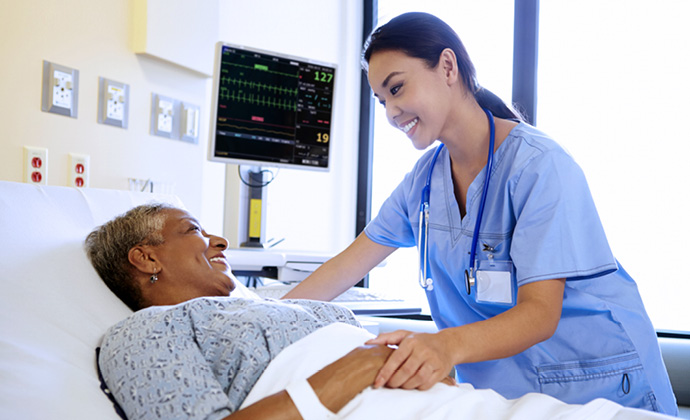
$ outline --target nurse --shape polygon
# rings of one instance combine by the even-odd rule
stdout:
[[[533,391],[548,394],[568,403],[583,403],[601,397],[626,405],[676,415],[677,407],[654,331],[634,282],[612,255],[583,173],[570,155],[547,135],[525,123],[497,97],[477,84],[474,67],[460,39],[448,25],[430,14],[408,13],[397,17],[374,31],[365,45],[364,64],[373,93],[385,109],[389,122],[406,134],[416,149],[426,149],[438,140],[441,144],[424,154],[383,205],[378,215],[348,248],[329,261],[285,297],[330,300],[358,282],[364,275],[399,247],[419,246],[421,279],[439,333],[425,334],[403,331],[382,334],[372,342],[398,346],[379,372],[375,386],[426,389],[446,376],[455,365],[457,379],[480,388],[491,388],[512,399]]]

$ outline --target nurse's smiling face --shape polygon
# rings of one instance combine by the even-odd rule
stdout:
[[[374,53],[369,60],[368,80],[375,96],[385,108],[387,117],[390,124],[406,133],[415,147],[420,150],[424,149],[441,137],[446,124],[451,102],[448,76],[441,65],[429,68],[424,60],[411,57],[400,51],[394,50],[385,50]]]

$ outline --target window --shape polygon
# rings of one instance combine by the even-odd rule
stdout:
[[[583,0],[575,2],[562,1],[541,2],[540,13],[537,124],[571,152],[585,172],[613,251],[620,263],[637,283],[648,313],[657,329],[690,331],[690,275],[684,263],[690,252],[690,201],[688,197],[690,190],[690,137],[686,125],[690,109],[690,53],[687,46],[690,34],[687,18],[690,14],[690,2],[682,0]]]
[[[536,121],[539,128],[548,133],[572,153],[585,172],[613,251],[620,263],[637,283],[648,312],[656,328],[662,330],[690,331],[690,276],[684,265],[690,246],[686,238],[690,232],[690,200],[685,198],[690,190],[690,165],[685,161],[690,153],[690,135],[683,125],[690,112],[690,54],[686,46],[690,31],[685,21],[690,12],[690,3],[685,0],[611,0],[604,2],[589,0],[574,2],[556,0],[540,3],[538,90]],[[506,0],[449,2],[428,0],[423,3],[397,0],[378,0],[379,25],[401,13],[414,10],[430,12],[444,19],[458,32],[476,66],[480,83],[507,101],[511,99],[513,30],[513,1]],[[375,106],[372,187],[372,217],[422,152],[416,151],[402,133],[389,126],[382,108]],[[370,286],[377,290],[399,293],[418,303],[429,313],[425,297],[417,282],[418,259],[415,248],[397,250],[383,267],[375,269],[370,276]]]

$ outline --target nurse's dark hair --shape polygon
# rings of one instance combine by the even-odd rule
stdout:
[[[362,67],[368,72],[368,64],[373,54],[382,51],[400,51],[411,57],[417,58],[425,61],[429,68],[434,68],[438,65],[442,51],[448,48],[454,51],[457,58],[458,69],[463,83],[467,90],[472,93],[480,106],[491,111],[494,116],[501,118],[523,120],[522,116],[497,96],[488,90],[480,86],[477,81],[475,68],[461,40],[455,31],[446,23],[434,15],[421,12],[410,12],[398,16],[373,31],[365,42],[362,57]]]
[[[136,207],[96,228],[86,237],[84,245],[87,256],[98,274],[111,291],[133,311],[149,306],[143,300],[140,288],[136,280],[134,268],[128,258],[129,250],[138,245],[147,245],[156,246],[162,244],[164,240],[162,231],[166,218],[165,210],[177,209],[176,207],[162,203],[154,203]]]

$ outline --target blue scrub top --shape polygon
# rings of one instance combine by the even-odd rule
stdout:
[[[659,349],[655,331],[646,313],[635,283],[613,257],[583,172],[570,155],[554,141],[530,125],[522,123],[513,129],[496,152],[477,246],[477,260],[488,259],[484,244],[494,248],[494,259],[512,261],[514,288],[536,281],[566,277],[562,315],[557,330],[551,338],[513,357],[456,366],[457,378],[480,388],[492,388],[507,398],[517,398],[529,392],[543,392],[569,403],[585,403],[595,398],[604,397],[626,406],[641,407],[669,414],[677,413],[676,403]],[[469,254],[485,177],[485,168],[475,179],[468,189],[465,218],[461,218],[454,192],[449,154],[445,147],[439,155],[431,180],[429,252],[434,289],[426,292],[433,318],[439,328],[453,327],[487,319],[507,310],[510,306],[476,301],[476,292],[466,295],[463,272],[469,267]],[[417,244],[421,196],[434,150],[429,150],[383,204],[378,216],[364,229],[367,236],[376,243],[392,247],[411,247]]]

